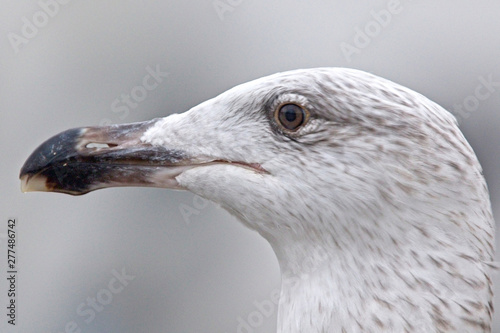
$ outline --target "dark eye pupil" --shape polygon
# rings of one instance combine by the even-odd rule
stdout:
[[[284,127],[285,129],[294,131],[298,129],[304,122],[306,117],[305,112],[303,108],[295,104],[285,104],[280,107],[277,111],[277,119],[280,125]]]
[[[289,109],[288,108],[285,112],[285,117],[287,121],[292,122],[296,120],[297,116],[297,114],[293,111]]]

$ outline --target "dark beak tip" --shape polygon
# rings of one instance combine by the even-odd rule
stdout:
[[[58,158],[58,156],[64,155],[73,150],[74,151],[79,138],[81,137],[83,129],[81,128],[76,128],[74,129],[67,130],[56,135],[47,140],[35,149],[25,162],[20,171],[19,177],[21,178],[26,175],[32,175],[36,174],[48,166],[52,162]]]

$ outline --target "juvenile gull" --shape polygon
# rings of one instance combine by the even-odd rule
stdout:
[[[494,252],[494,225],[487,187],[475,154],[458,128],[454,117],[438,105],[421,95],[395,83],[361,71],[341,68],[317,68],[279,73],[240,85],[183,113],[141,123],[72,129],[51,138],[35,150],[25,163],[20,174],[23,191],[52,191],[76,195],[111,186],[150,186],[189,190],[219,204],[269,241],[278,258],[282,275],[282,287],[278,317],[278,332],[490,332],[493,309],[490,267]]]

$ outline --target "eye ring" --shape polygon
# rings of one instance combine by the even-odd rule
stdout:
[[[296,103],[285,102],[279,105],[276,109],[274,116],[276,123],[283,129],[290,132],[295,132],[305,124],[306,124],[309,118],[309,113],[307,109]]]

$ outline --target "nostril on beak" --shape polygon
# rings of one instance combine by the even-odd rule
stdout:
[[[117,144],[101,143],[97,143],[91,142],[86,145],[85,148],[112,148],[118,146]]]

